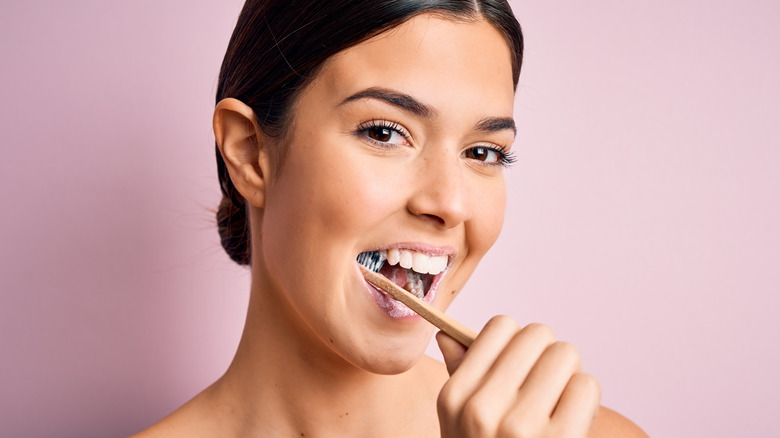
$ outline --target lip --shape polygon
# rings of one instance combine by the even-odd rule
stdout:
[[[387,293],[370,283],[364,277],[363,280],[368,295],[372,298],[376,305],[394,319],[405,320],[411,320],[422,319],[418,314],[402,303],[389,296]],[[447,271],[445,270],[435,276],[428,293],[421,299],[428,304],[432,304],[436,297],[439,284]],[[362,277],[359,272],[359,268],[355,268],[358,270],[358,274]]]
[[[419,242],[400,242],[378,247],[371,249],[366,249],[360,252],[381,251],[385,251],[389,249],[406,249],[422,253],[432,257],[446,255],[448,258],[447,268],[442,273],[446,272],[446,271],[457,257],[457,250],[451,246],[437,246]]]

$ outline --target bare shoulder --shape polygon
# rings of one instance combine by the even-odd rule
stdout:
[[[182,410],[184,406],[159,422],[153,425],[147,429],[132,436],[129,438],[160,438],[164,437],[168,438],[185,437],[198,437],[203,436],[201,431],[192,425],[192,421],[198,421],[194,416],[188,415],[187,410]]]
[[[592,426],[588,435],[589,438],[648,438],[648,435],[630,420],[618,413],[608,408],[601,406],[597,416]]]
[[[165,422],[166,424],[167,417],[166,419],[128,438],[146,438],[169,437],[176,437],[182,434],[174,427],[166,427]]]
[[[172,414],[154,425],[128,438],[146,438],[169,437],[177,437],[182,435],[182,432],[177,430],[174,423],[173,425],[169,420]]]
[[[208,388],[201,393],[169,415],[147,429],[132,436],[129,438],[171,438],[182,437],[193,438],[213,436],[220,436],[220,433],[215,433],[213,418],[214,409],[208,395],[210,388]]]

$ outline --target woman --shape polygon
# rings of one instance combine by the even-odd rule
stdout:
[[[235,359],[224,376],[173,414],[139,436],[421,437],[564,436],[645,436],[633,423],[599,406],[598,383],[580,371],[578,353],[568,344],[556,342],[550,330],[540,324],[522,327],[507,317],[492,318],[468,350],[443,334],[436,335],[446,366],[422,355],[435,328],[363,280],[356,260],[361,253],[386,259],[380,272],[444,311],[498,236],[503,220],[505,194],[502,168],[512,161],[511,147],[514,137],[513,100],[522,58],[522,35],[507,3],[499,0],[355,1],[248,1],[241,14],[222,65],[214,119],[219,174],[224,196],[217,218],[224,248],[237,263],[251,265],[252,285],[245,329]]]

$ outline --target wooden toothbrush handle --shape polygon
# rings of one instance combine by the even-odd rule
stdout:
[[[471,330],[445,314],[422,300],[413,294],[400,287],[382,275],[368,269],[361,265],[359,266],[365,279],[408,307],[419,315],[467,348],[471,345],[477,335]]]

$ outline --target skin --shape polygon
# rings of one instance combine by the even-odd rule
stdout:
[[[406,436],[488,437],[498,436],[637,437],[645,435],[628,420],[600,406],[597,380],[580,371],[578,352],[569,344],[557,342],[548,327],[536,324],[523,327],[506,316],[491,319],[468,351],[442,333],[437,336],[447,366],[422,355],[434,328],[419,318],[392,318],[371,299],[355,262],[356,254],[388,245],[435,247],[450,252],[453,258],[432,305],[445,310],[499,234],[504,217],[505,191],[502,166],[493,162],[499,155],[474,148],[510,148],[515,135],[510,126],[490,132],[478,127],[485,118],[512,119],[513,91],[509,50],[501,34],[486,22],[454,22],[423,15],[371,40],[332,56],[316,79],[302,93],[294,109],[294,121],[282,147],[261,132],[250,108],[233,98],[218,103],[214,119],[215,136],[235,186],[249,202],[252,234],[252,287],[245,330],[233,363],[223,377],[173,414],[138,436],[221,436],[391,437]],[[430,110],[424,115],[373,96],[349,99],[350,95],[379,88],[410,96]],[[403,127],[388,138],[362,128],[373,119],[394,122]],[[276,167],[271,149],[285,147],[284,161]]]

